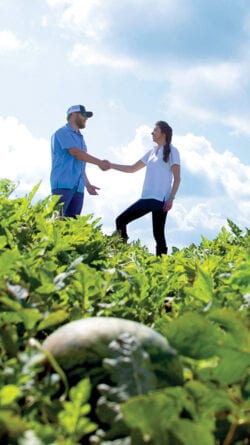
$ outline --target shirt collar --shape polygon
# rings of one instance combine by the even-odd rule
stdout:
[[[76,130],[72,127],[70,123],[68,122],[66,125],[67,128],[71,131],[77,134],[81,134],[80,131],[81,130]]]

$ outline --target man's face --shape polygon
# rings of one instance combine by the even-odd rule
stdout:
[[[81,129],[85,128],[87,119],[89,118],[85,117],[79,112],[80,113],[75,113],[75,124],[77,125],[79,129]]]

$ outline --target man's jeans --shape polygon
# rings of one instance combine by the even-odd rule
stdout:
[[[80,215],[82,208],[83,204],[84,194],[79,192],[78,192],[74,189],[57,188],[52,190],[52,194],[55,195],[59,195],[61,196],[58,202],[59,203],[63,203],[63,206],[61,211],[61,215],[67,217],[76,217],[76,215]]]

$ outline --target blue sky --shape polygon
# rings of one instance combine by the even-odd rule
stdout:
[[[65,112],[70,105],[81,103],[94,112],[94,117],[88,121],[84,134],[89,152],[95,156],[123,163],[136,162],[152,145],[151,132],[156,120],[167,120],[174,130],[173,144],[180,150],[182,166],[182,181],[173,209],[169,212],[166,229],[168,245],[182,247],[200,243],[202,234],[212,240],[226,223],[227,218],[232,219],[241,228],[249,227],[250,207],[250,153],[249,149],[250,127],[250,2],[246,0],[90,0],[0,0],[0,116],[1,154],[0,177],[7,177],[18,184],[16,194],[25,195],[41,179],[38,197],[49,196],[50,150],[50,137],[52,132],[65,123]],[[112,233],[116,216],[140,196],[144,171],[132,175],[113,171],[103,172],[96,167],[88,165],[87,171],[90,181],[101,188],[99,196],[94,197],[86,194],[83,214],[89,213],[101,218],[104,233]],[[139,239],[154,253],[150,216],[129,225],[130,241]]]

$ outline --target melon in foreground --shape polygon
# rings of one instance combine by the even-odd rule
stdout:
[[[59,328],[46,338],[43,344],[43,349],[49,351],[54,357],[58,363],[67,374],[74,369],[74,373],[77,372],[77,367],[81,373],[84,366],[89,367],[101,366],[103,358],[110,358],[110,353],[109,344],[121,335],[126,333],[134,336],[140,346],[149,354],[152,365],[152,369],[159,381],[159,386],[178,385],[182,384],[183,378],[182,367],[175,350],[169,344],[166,338],[147,326],[131,320],[109,317],[92,317],[71,322]]]

